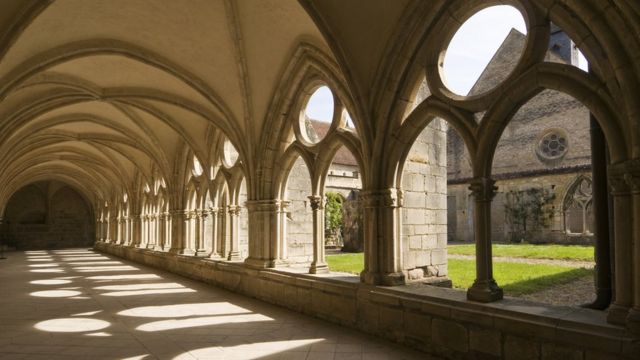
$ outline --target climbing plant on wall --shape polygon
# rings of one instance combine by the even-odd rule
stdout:
[[[553,216],[554,210],[550,205],[555,198],[555,193],[549,189],[539,188],[528,188],[530,189],[515,191],[510,191],[506,194],[505,209],[506,222],[511,225],[511,241],[516,242],[526,241],[530,239],[534,231],[550,227]]]

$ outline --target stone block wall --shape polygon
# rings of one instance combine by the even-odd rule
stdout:
[[[371,286],[354,281],[344,281],[307,274],[296,274],[274,269],[256,270],[237,264],[114,245],[98,242],[95,249],[111,254],[227,289],[321,319],[376,335],[446,359],[504,359],[508,360],[525,359],[547,360],[556,359],[575,359],[584,360],[599,359],[616,360],[640,358],[640,343],[624,329],[606,323],[606,313],[594,310],[546,306],[508,298],[491,304],[474,303],[466,300],[466,291],[438,287],[409,285],[392,287]]]
[[[446,252],[447,238],[447,177],[446,136],[448,127],[445,121],[440,119],[435,119],[423,130],[414,143],[405,162],[402,180],[403,199],[402,218],[402,244],[404,269],[408,271],[409,279],[416,280],[428,276],[447,276],[447,256]]]
[[[310,263],[313,258],[313,225],[312,210],[308,198],[311,194],[311,182],[308,169],[302,158],[298,158],[290,171],[287,189],[286,199],[290,202],[287,217],[287,260],[291,263]]]
[[[8,203],[4,215],[4,219],[1,231],[3,241],[10,246],[20,249],[47,249],[91,246],[95,239],[95,221],[91,210],[83,198],[78,192],[62,183],[54,181],[44,181],[28,185],[15,193]]]
[[[555,194],[555,199],[547,206],[553,217],[546,228],[530,229],[527,239],[528,242],[538,243],[593,244],[593,234],[569,234],[565,225],[565,215],[563,211],[564,202],[568,192],[575,181],[582,176],[590,179],[591,173],[583,171],[575,173],[559,174],[553,174],[542,176],[522,177],[497,181],[498,191],[492,203],[491,221],[492,229],[492,241],[499,242],[508,242],[514,240],[514,228],[505,209],[508,193],[512,191],[522,191],[533,187],[545,189]],[[456,204],[448,209],[449,224],[448,229],[448,241],[464,241],[473,242],[473,200],[467,184],[457,184],[449,186],[449,204]],[[593,231],[593,213],[588,213],[587,220],[587,227]]]

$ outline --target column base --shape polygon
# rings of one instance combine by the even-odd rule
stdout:
[[[195,251],[194,255],[197,257],[207,257],[209,256],[209,252],[205,249],[199,249]]]
[[[312,274],[318,274],[325,273],[329,273],[329,268],[327,264],[325,263],[315,264],[317,263],[312,263],[309,269],[309,273]]]
[[[612,304],[609,308],[607,316],[607,322],[611,324],[620,325],[624,326],[626,324],[626,320],[629,313],[629,308],[627,307],[615,304]]]
[[[189,256],[193,256],[197,253],[194,250],[190,249],[181,249],[181,251],[177,254],[182,255]]]
[[[208,254],[208,258],[214,260],[223,260],[223,258],[219,253],[213,252]]]
[[[503,291],[492,278],[491,280],[475,281],[471,288],[467,289],[467,299],[471,301],[483,302],[484,303],[492,302],[503,299]]]
[[[267,259],[248,258],[244,260],[245,265],[248,267],[256,269],[273,268],[275,267],[275,260]]]
[[[360,274],[361,282],[372,285],[392,286],[405,285],[406,283],[406,279],[404,273],[400,272],[392,273],[379,273],[364,271]]]
[[[227,257],[227,260],[232,261],[241,261],[242,259],[239,253],[240,252],[233,251],[229,253]]]
[[[590,309],[599,310],[605,310],[610,306],[611,302],[612,294],[611,289],[596,289],[596,299],[592,303],[588,303],[580,305],[581,307]]]
[[[155,250],[157,246],[154,244],[148,244],[147,243],[146,248],[150,250]]]
[[[631,332],[635,334],[640,334],[640,309],[638,309],[632,308],[628,313],[626,320],[627,327],[630,331]]]

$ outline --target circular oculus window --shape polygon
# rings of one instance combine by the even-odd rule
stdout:
[[[558,159],[562,157],[567,153],[568,149],[568,145],[567,135],[563,132],[559,130],[552,130],[543,135],[538,144],[538,149],[537,147],[538,154],[547,159]]]

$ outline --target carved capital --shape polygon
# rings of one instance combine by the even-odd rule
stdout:
[[[227,207],[227,211],[230,215],[235,216],[239,216],[241,209],[241,207],[237,205],[230,205]]]
[[[615,173],[609,175],[608,181],[612,195],[617,196],[621,196],[630,194],[631,187],[628,181],[629,173]]]
[[[280,210],[282,201],[274,199],[270,200],[248,200],[245,204],[249,212],[276,212]]]
[[[369,191],[361,191],[359,195],[362,200],[363,207],[365,208],[388,207],[393,208],[397,207],[402,206],[403,198],[403,192],[391,187],[390,189],[377,190]]]
[[[324,209],[324,201],[323,197],[315,195],[311,195],[313,196],[308,196],[309,202],[310,200],[310,205],[313,211],[320,210]]]
[[[482,202],[490,202],[494,197],[498,188],[495,184],[495,180],[489,178],[483,177],[472,179],[470,184],[469,189],[476,200]]]
[[[624,176],[625,180],[630,188],[630,191],[634,194],[640,194],[640,174],[636,173],[637,174],[627,173]]]

